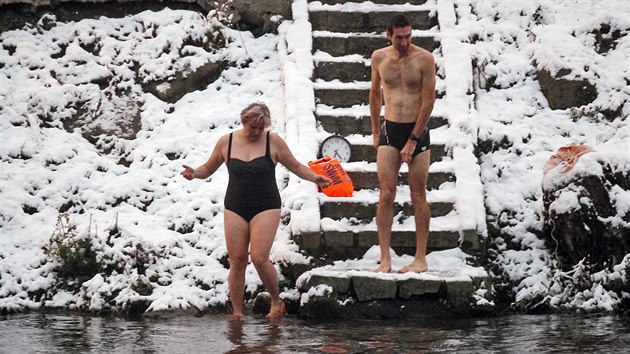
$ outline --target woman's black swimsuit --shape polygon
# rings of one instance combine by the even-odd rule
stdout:
[[[225,197],[224,202],[225,209],[230,210],[249,222],[257,214],[266,210],[275,209],[280,209],[281,205],[281,200],[275,177],[275,164],[272,159],[270,153],[270,141],[269,132],[267,132],[266,152],[264,156],[261,156],[250,161],[245,161],[238,159],[231,158],[232,134],[229,137],[228,153],[226,165],[228,170],[229,180]]]
[[[408,140],[411,133],[414,127],[415,123],[400,123],[387,120],[384,120],[381,129],[379,140],[379,146],[382,145],[392,146],[399,150],[402,150]],[[419,138],[419,140],[416,145],[412,158],[430,148],[430,140],[429,129],[425,129]]]

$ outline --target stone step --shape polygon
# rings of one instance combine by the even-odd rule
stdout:
[[[431,269],[423,273],[375,273],[367,269],[336,269],[332,265],[308,270],[299,276],[296,282],[299,292],[310,295],[299,303],[298,315],[302,318],[324,319],[339,318],[368,318],[373,319],[428,318],[462,316],[480,316],[494,313],[495,309],[491,302],[493,298],[492,283],[489,274],[481,267],[473,268],[449,269],[445,268]]]
[[[321,127],[326,131],[332,134],[336,134],[344,136],[352,134],[371,135],[371,124],[369,116],[361,116],[357,117],[351,116],[337,116],[317,115],[317,119]],[[448,125],[448,122],[446,118],[439,116],[432,116],[428,124],[429,129],[436,129]]]
[[[375,210],[379,197],[379,188],[376,164],[367,164],[360,162],[358,163],[346,163],[342,165],[352,180],[355,191],[351,197],[328,197],[322,194],[320,200],[322,215],[332,218],[348,217],[353,216],[358,219],[371,219],[375,214]],[[453,210],[453,202],[456,198],[454,184],[455,177],[452,171],[452,162],[436,162],[430,166],[427,184],[427,200],[431,206],[432,216],[445,216]],[[398,186],[396,192],[394,215],[403,212],[402,216],[410,216],[414,214],[411,205],[410,192],[408,186],[408,174],[406,165],[402,165],[399,175]]]
[[[362,223],[350,216],[339,219],[321,218],[321,231],[317,232],[294,233],[292,237],[298,246],[308,255],[325,262],[362,257],[370,248],[378,245],[378,238],[375,220],[368,223]],[[479,236],[475,230],[459,230],[459,216],[455,210],[447,215],[431,217],[429,228],[429,238],[427,248],[428,253],[433,251],[459,248],[468,254],[480,255],[483,251]],[[391,248],[399,255],[413,255],[415,251],[415,225],[412,218],[400,218],[395,216],[392,231]]]
[[[349,87],[347,88],[315,88],[314,92],[315,94],[315,100],[317,104],[323,104],[328,106],[341,108],[350,107],[358,104],[363,105],[369,104],[369,89],[361,88],[360,87],[354,88]]]
[[[317,60],[315,64],[314,73],[314,78],[323,81],[339,81],[343,83],[360,82],[369,82],[371,78],[371,67],[368,60],[354,61],[337,61]],[[438,62],[436,57],[436,72],[439,73],[441,63]],[[438,74],[438,79],[443,80],[445,79]]]
[[[449,158],[451,138],[448,122],[449,113],[443,99],[446,88],[435,2],[427,5],[425,0],[358,0],[309,0],[309,20],[313,27],[314,81],[318,130],[323,137],[326,133],[344,135],[352,145],[352,161],[343,165],[356,186],[354,196],[346,198],[334,198],[319,194],[321,218],[320,231],[298,233],[290,235],[302,252],[313,260],[306,268],[319,267],[307,271],[297,278],[296,283],[302,295],[297,312],[301,318],[342,317],[397,318],[411,316],[428,316],[478,313],[489,310],[478,304],[492,302],[492,285],[487,272],[480,267],[471,271],[470,262],[480,262],[479,257],[484,251],[477,230],[463,229],[456,203],[459,199],[455,187],[454,162]],[[427,247],[429,271],[419,274],[373,273],[379,254],[375,217],[378,200],[378,179],[375,164],[376,154],[372,145],[368,102],[370,74],[370,58],[373,51],[390,45],[385,34],[386,22],[395,12],[403,12],[414,20],[412,43],[434,53],[438,77],[435,105],[429,125],[432,130],[431,163],[427,185],[427,196],[432,214],[429,226],[430,233]],[[394,206],[391,246],[399,257],[393,271],[407,264],[416,250],[415,226],[408,185],[408,166],[403,164],[399,177],[399,185]],[[461,260],[461,266],[449,258],[453,255]]]
[[[365,105],[369,104],[369,88],[365,88],[358,86],[354,87],[347,84],[347,87],[330,88],[320,87],[321,88],[315,87],[314,92],[315,90],[316,103],[338,108],[346,108],[358,105]],[[444,91],[438,89],[436,92],[436,99],[440,99],[444,97]]]
[[[351,157],[349,162],[363,161],[370,162],[376,162],[376,151],[372,145],[352,144],[351,147]],[[437,144],[431,143],[431,163],[441,161],[444,156],[447,156],[446,146],[441,144]]]
[[[394,5],[403,4],[420,5],[425,4],[428,0],[371,0],[369,1],[375,4]],[[335,5],[349,3],[362,3],[366,0],[308,0],[309,3],[315,2],[319,2],[325,5]]]
[[[332,32],[313,31],[313,50],[316,51],[318,50],[327,53],[332,56],[343,56],[351,54],[358,54],[369,59],[374,50],[390,45],[385,36],[354,35],[350,35],[342,33],[337,34]],[[412,43],[432,52],[439,47],[439,42],[431,35],[424,36],[413,36]]]
[[[368,250],[374,246],[378,245],[378,238],[377,231],[375,229],[362,231],[358,230],[346,231],[330,230],[319,233],[297,234],[292,236],[299,246],[307,255],[319,259],[324,259],[329,262],[334,261],[358,258],[362,257]],[[427,248],[427,252],[430,252],[455,248],[460,247],[459,235],[457,231],[430,231]],[[415,254],[415,231],[405,231],[393,230],[391,238],[391,247],[397,254],[402,255],[402,254],[411,255]],[[322,223],[327,222],[324,219]]]
[[[334,201],[328,201],[323,203],[320,208],[322,218],[327,217],[333,219],[350,218],[354,218],[362,222],[372,221],[376,214],[377,203],[366,204],[362,202],[349,200],[343,197],[344,200]],[[454,206],[452,202],[437,201],[429,203],[432,217],[438,217],[447,215],[453,211]],[[410,201],[394,203],[393,210],[393,215],[406,218],[414,216],[413,206]]]
[[[321,30],[337,32],[363,32],[368,33],[372,32],[381,33],[385,32],[388,20],[400,11],[374,11],[366,12],[354,11],[352,12],[348,11],[320,10],[310,9],[309,14],[309,21],[312,25],[313,30]],[[406,11],[405,15],[409,17],[412,22],[412,28],[416,30],[425,30],[430,29],[438,25],[437,17],[431,15],[431,11],[427,10],[421,11]]]
[[[370,114],[369,105],[356,105],[350,108],[336,108],[319,104],[316,108],[315,114],[317,118],[319,126],[324,130],[331,133],[335,133],[344,136],[354,134],[367,135],[371,135],[370,118]],[[445,99],[436,99],[432,112],[432,116],[428,124],[430,129],[437,129],[443,127],[448,127],[448,119],[444,117],[448,115]],[[385,113],[382,109],[381,116]],[[435,139],[431,140],[435,143]]]
[[[379,188],[378,176],[376,171],[347,171],[348,174],[353,183],[355,190],[368,189],[375,189]],[[438,190],[442,184],[455,181],[455,175],[450,172],[430,172],[427,181],[427,190]],[[399,172],[398,185],[408,185],[408,172]]]
[[[337,80],[342,82],[365,81],[370,81],[371,75],[371,67],[366,61],[353,62],[319,61],[321,62],[316,63],[314,70],[314,75],[316,79],[320,79],[328,81]]]

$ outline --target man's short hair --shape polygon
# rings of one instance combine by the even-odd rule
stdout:
[[[402,14],[396,14],[389,19],[386,29],[388,34],[391,35],[393,34],[394,28],[401,28],[413,25],[411,21],[406,15]]]

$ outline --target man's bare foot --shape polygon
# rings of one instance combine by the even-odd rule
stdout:
[[[375,269],[374,268],[374,272],[381,273],[387,273],[391,271],[391,263],[389,262],[381,262],[379,266]]]
[[[409,272],[420,273],[425,272],[428,268],[426,261],[414,260],[412,263],[402,268],[397,272],[401,273],[405,273]]]
[[[230,321],[241,321],[243,318],[243,314],[231,314],[229,318]]]

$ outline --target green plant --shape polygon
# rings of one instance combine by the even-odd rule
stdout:
[[[217,49],[225,47],[228,42],[228,38],[224,34],[224,28],[234,28],[235,26],[233,19],[239,13],[231,6],[233,1],[229,0],[221,3],[215,3],[215,8],[208,13],[207,17],[211,25],[207,34],[206,34],[209,40],[209,46],[213,49]]]
[[[45,248],[46,254],[54,258],[58,263],[55,269],[61,283],[62,287],[70,289],[78,289],[83,282],[90,279],[99,272],[100,265],[96,258],[96,253],[93,248],[91,242],[90,235],[84,236],[80,236],[77,231],[76,225],[72,224],[69,219],[69,215],[65,213],[58,214],[56,227],[52,235],[49,243]]]
[[[571,107],[570,110],[570,116],[573,121],[577,121],[582,118],[586,118],[592,122],[597,123],[601,122],[603,115],[596,109],[592,107],[588,108],[584,107],[579,108]]]

